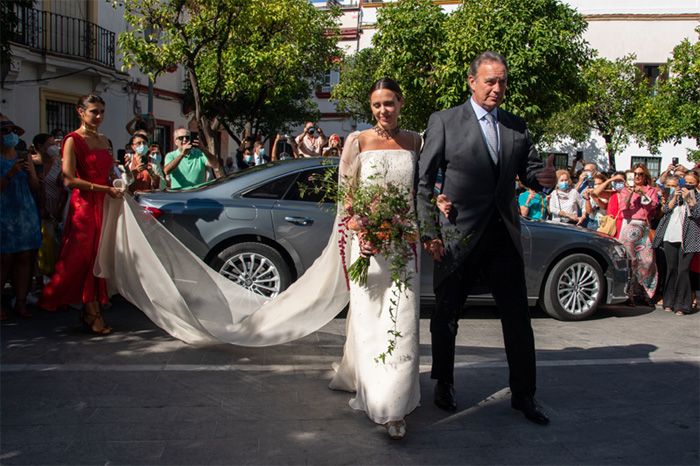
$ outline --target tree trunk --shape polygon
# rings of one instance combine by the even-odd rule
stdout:
[[[193,99],[195,104],[195,119],[197,123],[200,135],[200,141],[206,145],[207,151],[214,155],[221,165],[220,156],[217,151],[215,139],[213,135],[209,119],[203,114],[202,107],[201,97],[198,85],[198,80],[195,69],[194,63],[187,65],[189,79],[193,95]]]
[[[602,135],[606,143],[606,149],[608,157],[609,168],[612,172],[616,171],[615,155],[615,151],[612,142],[612,137],[608,135]]]

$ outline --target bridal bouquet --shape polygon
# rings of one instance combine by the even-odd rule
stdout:
[[[336,172],[328,169],[323,175],[309,179],[310,185],[299,185],[302,198],[308,193],[322,196],[321,202],[332,202],[341,203],[343,213],[338,227],[341,233],[348,231],[354,233],[362,249],[369,254],[358,257],[349,267],[345,268],[346,250],[346,234],[341,234],[339,241],[339,250],[343,260],[346,283],[349,289],[351,280],[361,286],[367,286],[369,266],[373,256],[382,255],[388,263],[392,282],[392,295],[388,311],[393,327],[387,331],[389,338],[387,350],[376,357],[374,361],[386,363],[386,356],[393,354],[401,334],[397,327],[397,312],[401,294],[410,288],[410,282],[417,268],[417,258],[418,226],[412,211],[413,195],[408,187],[385,181],[385,176],[376,175],[368,177],[364,182],[355,183],[351,180],[341,183],[337,183]]]
[[[345,270],[346,280],[351,280],[361,286],[367,286],[369,265],[373,255],[381,255],[388,261],[393,288],[390,301],[389,314],[394,327],[387,332],[390,336],[386,352],[381,353],[375,360],[385,362],[386,356],[392,354],[401,335],[397,328],[397,312],[401,293],[410,287],[410,281],[417,266],[417,254],[418,228],[412,212],[412,194],[408,188],[392,183],[360,183],[342,191],[342,201],[345,214],[340,226],[354,233],[364,254],[359,257]],[[341,255],[345,258],[345,238],[341,235],[340,246]]]
[[[390,183],[360,185],[345,193],[343,204],[346,213],[342,226],[355,233],[362,249],[373,255],[381,254],[389,261],[392,280],[400,291],[408,287],[412,273],[408,267],[410,262],[415,262],[417,253],[416,246],[418,235],[417,225],[411,217],[411,194],[406,188]],[[366,286],[371,255],[363,255],[354,261],[347,269],[349,279],[362,286]]]

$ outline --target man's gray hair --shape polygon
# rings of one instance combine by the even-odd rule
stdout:
[[[469,76],[476,77],[478,68],[484,62],[497,62],[502,64],[506,69],[506,77],[508,72],[508,65],[506,59],[500,54],[496,52],[492,51],[485,51],[479,55],[471,62],[468,73]]]

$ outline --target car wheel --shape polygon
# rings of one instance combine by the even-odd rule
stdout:
[[[543,295],[543,308],[547,314],[559,320],[572,321],[584,320],[593,314],[602,300],[604,292],[604,281],[601,267],[596,260],[585,254],[574,254],[559,261],[552,269],[546,279]]]
[[[250,242],[243,242],[228,247],[221,251],[211,262],[212,268],[225,277],[243,287],[263,296],[271,298],[276,296],[288,287],[291,282],[291,273],[287,264],[279,252],[273,248],[265,244]]]

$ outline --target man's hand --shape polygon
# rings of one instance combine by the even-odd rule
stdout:
[[[423,246],[433,260],[440,263],[445,254],[444,244],[441,239],[435,239],[423,242]]]
[[[553,188],[556,184],[556,170],[554,164],[555,160],[555,156],[553,154],[548,157],[545,167],[539,170],[536,174],[536,178],[539,184],[543,187],[549,188]]]
[[[449,199],[445,194],[439,194],[436,199],[436,204],[438,208],[445,216],[445,217],[449,217],[450,213],[452,209],[452,203]]]
[[[187,142],[183,142],[180,149],[180,153],[183,154],[187,154],[193,147],[193,141],[191,140],[187,140]]]

